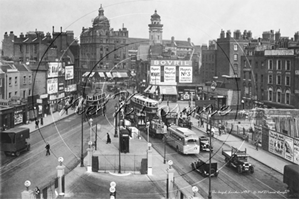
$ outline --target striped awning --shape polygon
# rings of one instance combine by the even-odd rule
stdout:
[[[104,73],[102,72],[98,72],[99,76],[101,77],[105,77]]]
[[[151,87],[151,85],[149,85],[144,91],[145,93],[149,92],[149,91]]]
[[[149,93],[155,93],[155,92],[157,88],[157,86],[152,85],[151,90],[150,88]]]
[[[83,77],[87,76],[89,73],[90,72],[86,72],[81,76]]]
[[[112,74],[109,72],[107,72],[105,73],[108,78],[112,78]]]
[[[128,77],[128,74],[125,72],[118,72],[120,76],[124,78]]]

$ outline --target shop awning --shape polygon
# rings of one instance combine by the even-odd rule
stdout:
[[[145,94],[147,91],[148,93],[151,87],[151,85],[150,85],[144,90]]]
[[[176,86],[160,86],[160,94],[167,95],[175,95],[179,94],[177,92]]]
[[[150,88],[149,93],[155,93],[155,92],[157,88],[157,86],[152,85],[151,90]]]
[[[128,77],[127,73],[125,72],[118,72],[121,77],[124,78]]]
[[[95,73],[96,72],[91,72],[91,75],[90,73],[89,77],[93,77]]]
[[[112,76],[115,78],[119,78],[120,76],[118,72],[112,72]]]
[[[98,72],[99,76],[101,77],[105,77],[104,73],[102,72]]]
[[[109,72],[107,72],[105,73],[108,78],[112,78],[112,74]]]
[[[86,72],[81,76],[83,77],[87,76],[89,73],[90,72]]]

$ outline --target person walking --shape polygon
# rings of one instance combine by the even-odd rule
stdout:
[[[39,121],[37,117],[35,121],[36,127],[35,125],[36,129],[39,127]]]
[[[255,143],[256,149],[258,152],[258,139]]]
[[[46,156],[49,155],[50,155],[50,146],[48,142],[45,148],[46,148]]]
[[[42,126],[43,124],[43,117],[40,118],[41,122],[40,120]]]
[[[107,133],[107,140],[106,144],[110,144],[111,143],[111,139],[109,133]]]

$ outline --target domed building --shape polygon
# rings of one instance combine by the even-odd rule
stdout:
[[[104,79],[123,79],[128,77],[127,72],[128,63],[127,59],[128,55],[128,29],[123,27],[115,32],[112,27],[110,29],[110,23],[107,17],[104,16],[104,10],[101,4],[97,15],[92,21],[92,27],[86,28],[83,27],[80,37],[81,52],[80,53],[80,63],[83,77],[85,77],[92,71],[88,78],[94,78],[97,82],[97,78]]]

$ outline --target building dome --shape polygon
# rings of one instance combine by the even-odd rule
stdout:
[[[155,10],[155,12],[152,16],[151,14],[151,19],[160,19],[160,15],[157,14],[157,10]]]
[[[109,27],[109,19],[108,21],[107,17],[104,16],[104,11],[102,7],[102,5],[100,5],[99,12],[98,16],[94,18],[96,19],[93,20],[93,26],[103,26],[108,25]]]

